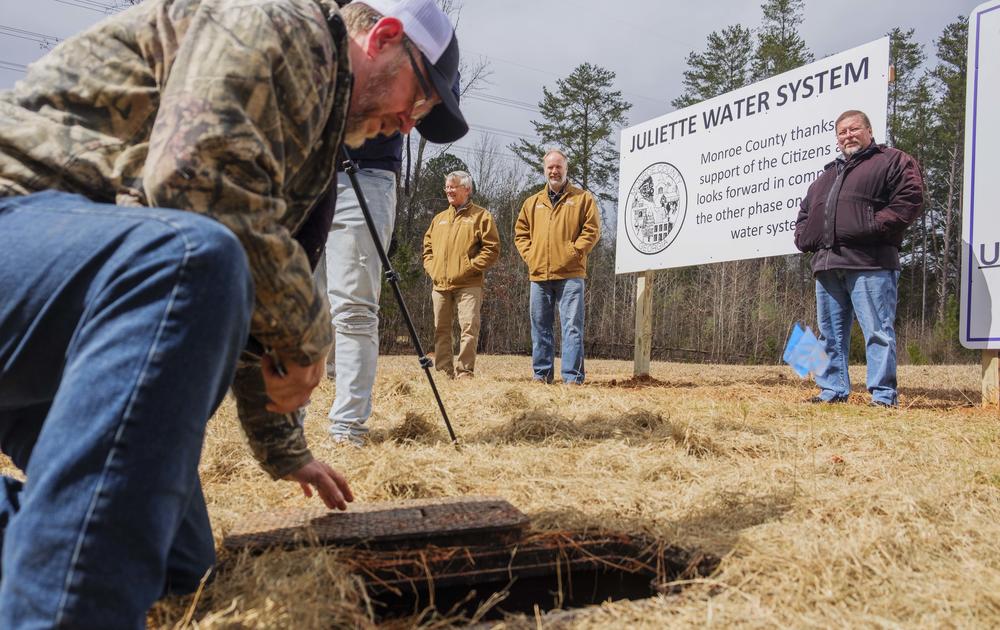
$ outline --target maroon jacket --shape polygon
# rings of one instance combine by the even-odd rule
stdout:
[[[815,252],[812,261],[813,272],[835,269],[870,270],[883,269],[900,270],[899,249],[904,231],[919,215],[923,202],[923,182],[919,166],[907,153],[874,143],[847,159],[841,157],[827,165],[821,176],[813,182],[801,204],[795,227],[795,245],[802,252]]]

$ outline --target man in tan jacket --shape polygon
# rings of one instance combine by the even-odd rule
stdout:
[[[473,377],[480,322],[484,271],[495,263],[499,255],[499,239],[494,219],[488,210],[471,203],[472,177],[464,171],[454,171],[445,177],[445,190],[450,206],[435,216],[424,236],[423,249],[424,268],[433,281],[432,297],[435,327],[435,368],[451,377],[456,376],[453,360],[452,322],[456,316],[461,330],[460,349],[457,365],[457,378]]]
[[[554,308],[558,303],[562,336],[561,374],[564,384],[582,384],[585,378],[583,337],[584,321],[584,296],[587,256],[601,237],[597,204],[591,194],[568,183],[566,155],[554,148],[547,152],[543,159],[546,187],[526,200],[522,206],[515,225],[515,244],[528,267],[530,282],[530,307],[533,380],[551,384],[554,373],[554,344],[553,340]]]

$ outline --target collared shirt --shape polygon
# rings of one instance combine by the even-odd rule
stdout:
[[[557,192],[552,190],[550,186],[547,185],[546,188],[550,202],[553,208],[556,206],[560,198],[562,197],[566,190],[566,184],[564,183],[562,190]]]

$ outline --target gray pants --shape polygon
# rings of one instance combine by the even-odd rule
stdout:
[[[334,359],[332,367],[336,384],[335,401],[329,413],[332,435],[360,443],[368,429],[365,424],[372,411],[371,394],[375,379],[379,340],[378,335],[378,313],[382,276],[382,266],[347,173],[339,173],[337,181],[337,205],[324,256],[317,268],[317,284],[327,292],[335,334]],[[394,225],[396,205],[396,175],[388,170],[362,169],[356,174],[383,246],[387,249]]]

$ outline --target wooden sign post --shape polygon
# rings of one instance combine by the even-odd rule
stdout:
[[[982,406],[996,406],[1000,405],[1000,353],[995,350],[982,350]]]
[[[649,376],[650,370],[652,340],[653,298],[653,284],[655,272],[650,270],[638,273],[636,285],[635,331],[634,354],[634,377]]]

